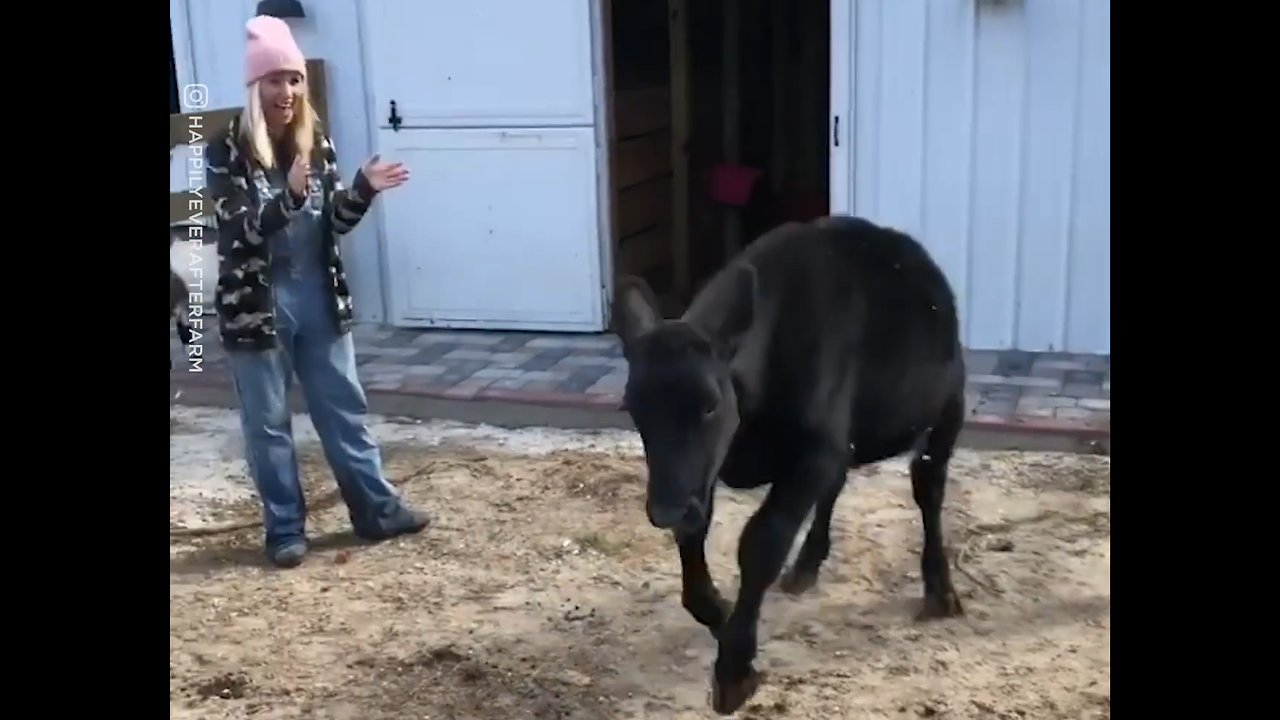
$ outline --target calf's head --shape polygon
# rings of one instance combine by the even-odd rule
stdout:
[[[682,318],[663,320],[650,288],[640,279],[621,278],[615,298],[612,316],[629,366],[624,402],[642,440],[648,473],[646,511],[652,526],[681,532],[697,529],[704,523],[715,480],[739,424],[738,396],[729,364],[753,321],[756,308],[756,277],[753,268],[744,265],[724,273],[703,289]]]

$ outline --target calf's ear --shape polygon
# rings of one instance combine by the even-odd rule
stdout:
[[[742,338],[751,328],[755,320],[757,305],[757,273],[754,267],[745,263],[735,263],[705,287],[685,314],[685,320],[701,331],[723,349],[731,353],[736,352]]]
[[[630,350],[637,337],[654,328],[662,319],[653,292],[644,280],[633,276],[623,276],[617,281],[611,314],[611,318],[614,329],[621,340],[625,356],[630,357]]]

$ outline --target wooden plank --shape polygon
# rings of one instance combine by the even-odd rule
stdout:
[[[643,232],[620,241],[620,271],[627,274],[643,275],[665,263],[669,245],[669,226],[665,225],[655,226]]]
[[[601,0],[602,24],[602,51],[605,73],[603,80],[605,98],[612,98],[614,94],[615,80],[613,53],[613,0]],[[619,223],[617,203],[618,191],[616,177],[612,172],[608,184],[610,196],[608,204],[611,272],[616,277],[622,268],[618,232]],[[613,102],[605,102],[606,143],[611,159],[616,152],[616,109]],[[613,320],[610,316],[609,327],[613,329]],[[611,308],[606,308],[607,313]]]
[[[670,89],[664,85],[618,92],[614,98],[615,128],[615,139],[620,140],[648,134],[669,127],[671,119],[671,102]]]
[[[828,197],[831,134],[829,115],[829,83],[797,83],[793,118],[798,127],[793,137],[792,154],[791,191],[806,195],[811,193]],[[829,72],[830,55],[825,46],[826,40],[801,44],[799,76],[817,81]],[[829,35],[828,11],[810,4],[798,4],[794,11],[799,15],[798,25],[803,36],[821,32],[824,36]]]
[[[781,195],[786,186],[787,132],[787,120],[794,114],[788,99],[791,87],[787,80],[790,69],[787,54],[787,31],[791,0],[770,0],[771,50],[772,117],[772,165],[770,173],[774,195]]]
[[[672,187],[672,177],[662,176],[622,190],[617,195],[618,222],[615,230],[618,237],[623,238],[633,235],[651,226],[659,224],[667,224],[671,223]]]
[[[723,161],[730,164],[739,162],[741,146],[740,101],[741,52],[740,47],[741,21],[739,4],[727,1],[723,6],[722,51],[723,74],[722,79],[723,104],[722,125],[722,149]],[[728,207],[724,209],[725,215],[722,264],[728,262],[737,251],[741,232],[741,217],[738,208]]]
[[[669,173],[671,169],[671,155],[670,151],[671,135],[670,130],[663,130],[652,134],[621,141],[616,144],[612,160],[612,167],[616,192],[652,178]]]
[[[324,60],[320,59],[308,59],[306,63],[310,96],[311,102],[322,123],[327,125],[328,113],[327,94],[327,83]]]
[[[692,124],[691,73],[691,61],[688,0],[668,0],[670,85],[670,118],[672,138],[670,150],[672,174],[671,191],[671,220],[670,247],[673,277],[673,293],[682,305],[691,297],[691,251],[689,245],[690,211],[689,183],[690,163],[688,151]]]

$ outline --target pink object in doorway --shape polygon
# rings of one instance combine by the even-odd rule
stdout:
[[[736,164],[718,164],[711,169],[710,178],[710,197],[718,203],[740,207],[747,205],[757,182],[763,174],[762,169]]]

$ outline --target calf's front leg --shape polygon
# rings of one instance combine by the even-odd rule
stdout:
[[[689,532],[675,532],[675,539],[678,545],[682,574],[682,605],[697,622],[705,626],[715,635],[728,617],[732,606],[720,594],[711,578],[705,556],[705,543],[712,520],[715,494],[713,490],[708,502],[706,519],[699,529]]]
[[[828,493],[829,479],[835,476],[843,457],[836,453],[826,453],[802,462],[792,483],[782,487],[774,486],[759,509],[746,524],[739,542],[738,554],[741,582],[737,601],[718,637],[719,646],[714,668],[712,695],[713,711],[723,715],[733,714],[755,694],[761,679],[753,665],[757,649],[757,629],[760,610],[765,592],[778,578],[801,525],[818,498]]]

